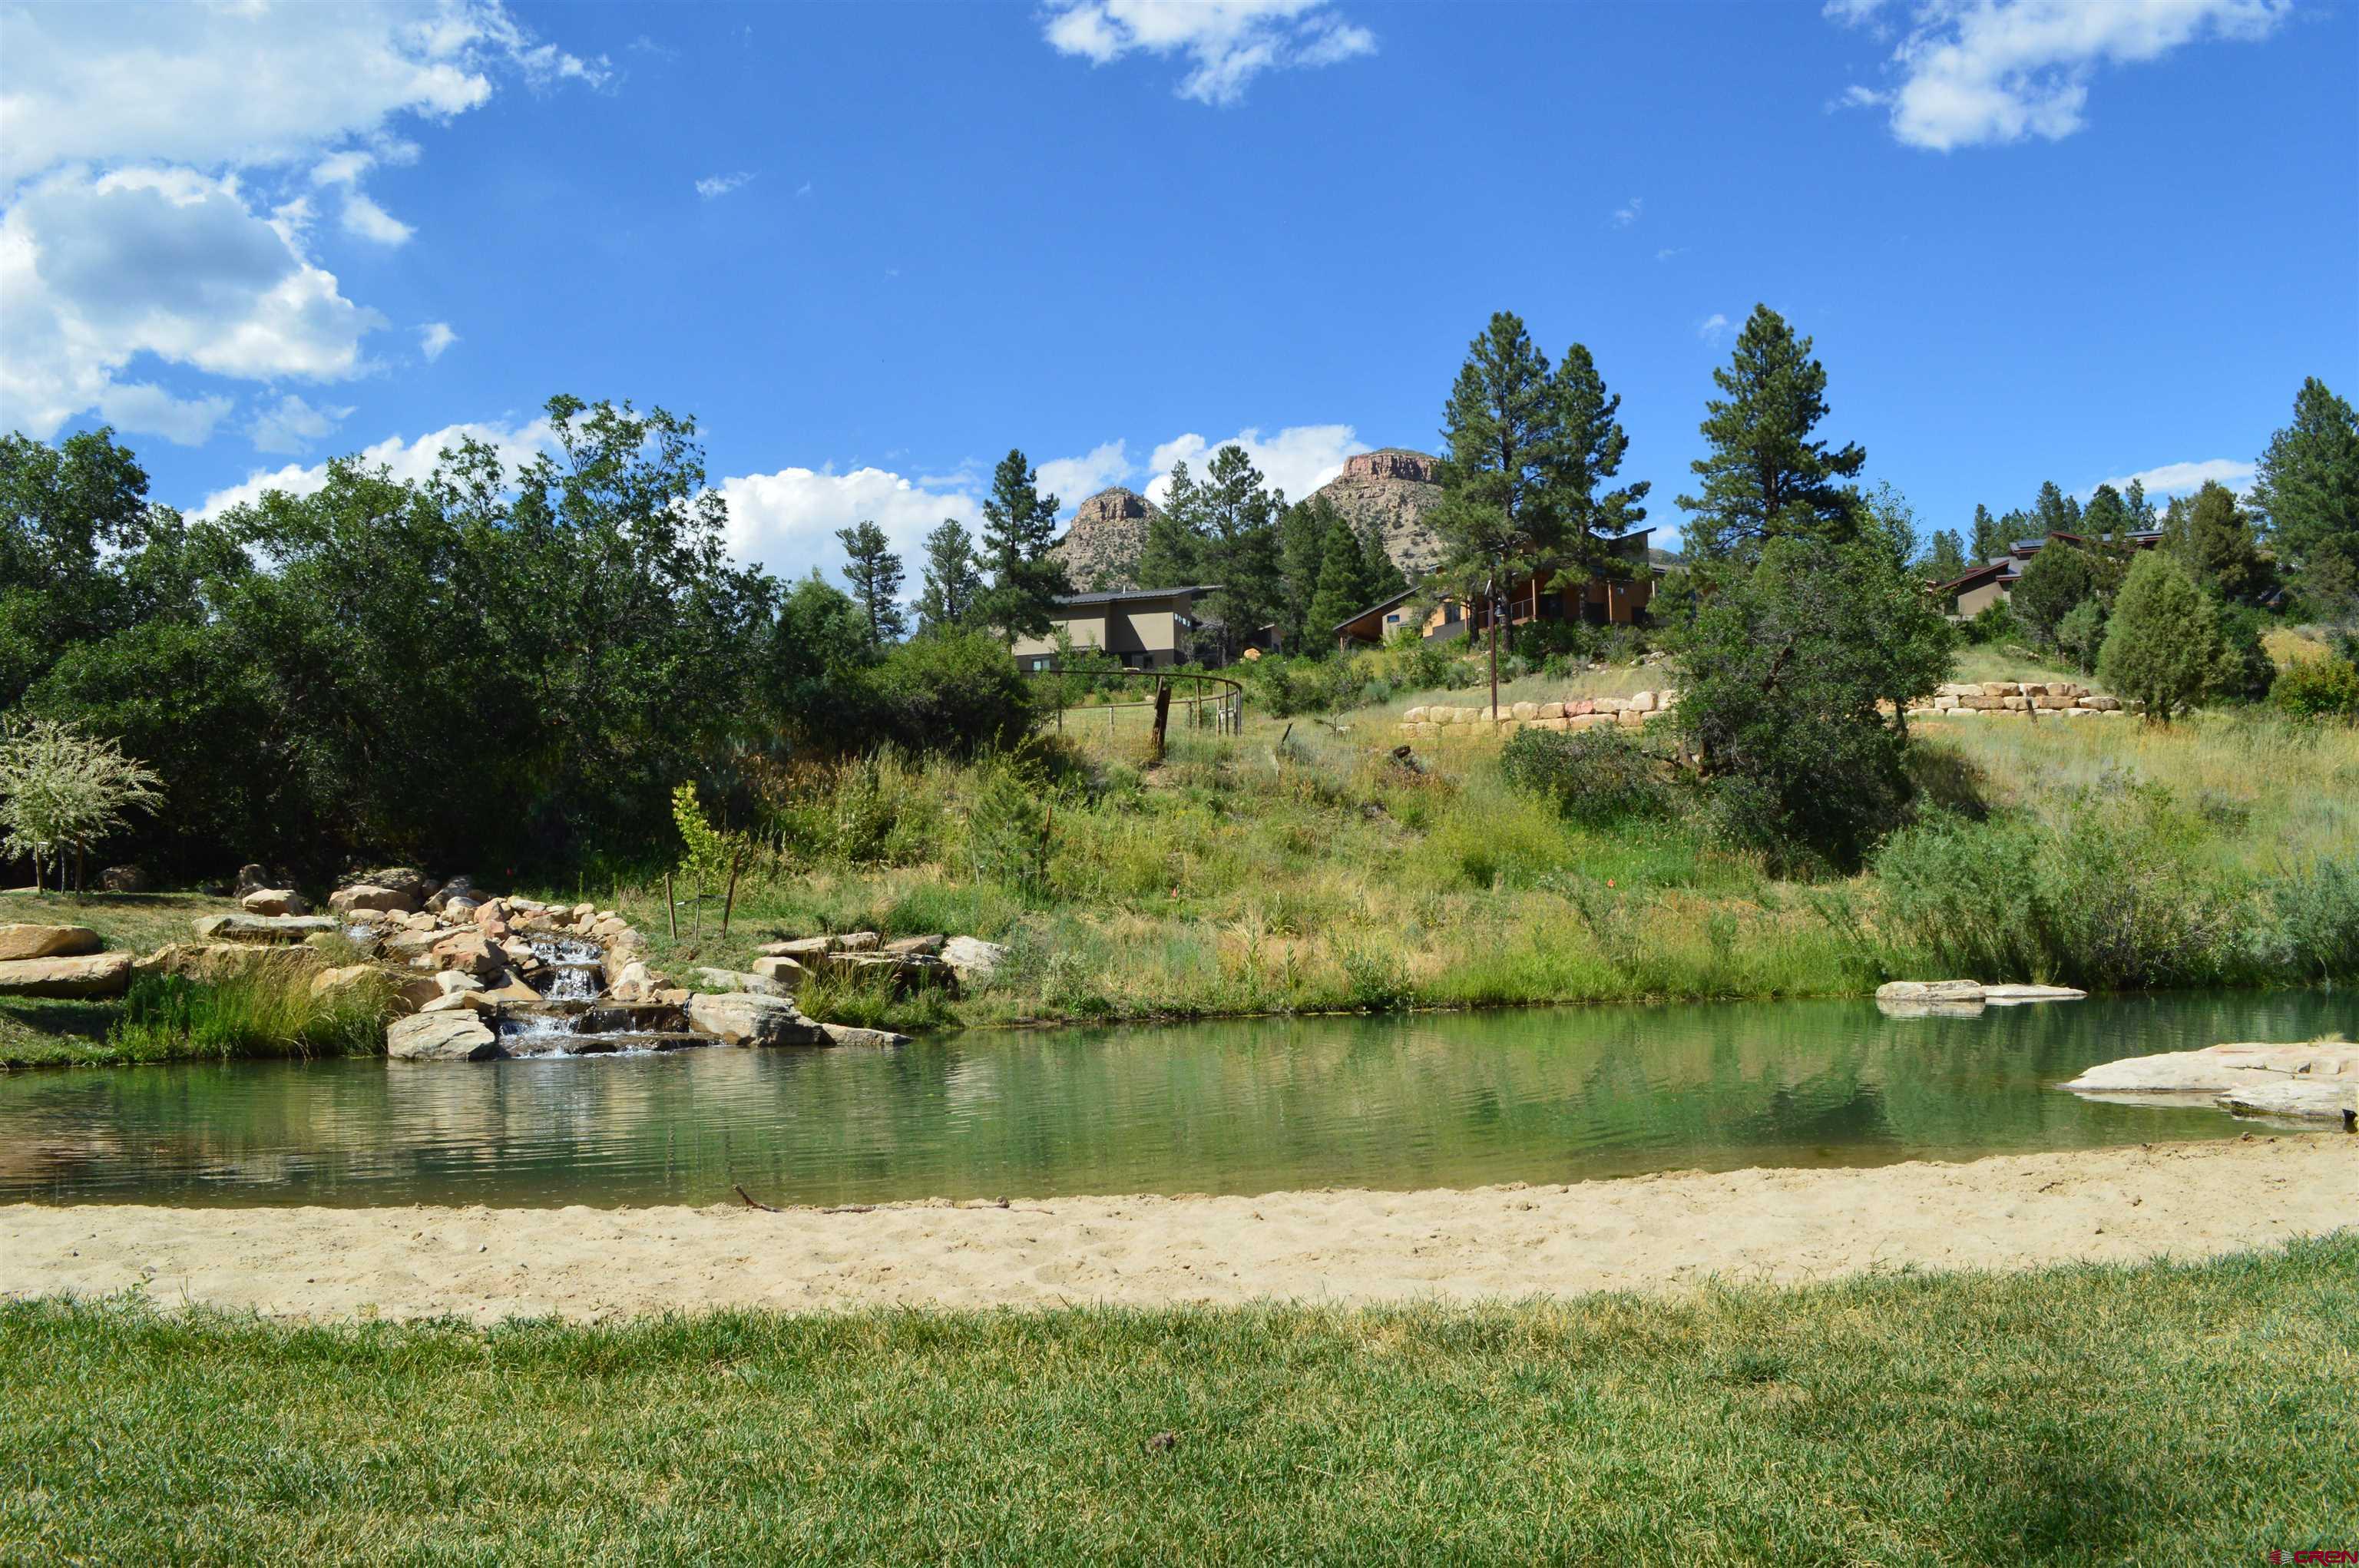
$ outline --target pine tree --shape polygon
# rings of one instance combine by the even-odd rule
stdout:
[[[1826,415],[1826,371],[1810,354],[1811,339],[1797,337],[1785,321],[1765,305],[1758,305],[1737,339],[1730,365],[1712,374],[1725,398],[1709,400],[1701,430],[1711,452],[1690,465],[1701,481],[1698,495],[1677,500],[1692,517],[1684,531],[1690,559],[1708,561],[1752,555],[1770,537],[1810,537],[1841,544],[1854,536],[1858,495],[1847,482],[1862,472],[1865,453],[1855,442],[1833,451],[1811,435]]]
[[[2082,531],[2099,572],[2103,591],[2109,594],[2118,588],[2139,548],[2133,539],[2132,513],[2123,495],[2108,484],[2099,484],[2082,515]]]
[[[935,635],[962,626],[974,613],[984,584],[977,564],[973,537],[956,518],[947,518],[923,539],[926,554],[921,590],[916,602],[919,635]]]
[[[1527,563],[1564,542],[1552,482],[1567,463],[1562,423],[1566,397],[1552,377],[1549,363],[1515,314],[1501,310],[1472,343],[1445,406],[1443,433],[1446,451],[1440,475],[1445,495],[1430,517],[1445,546],[1441,575],[1462,588],[1481,581],[1501,564]]]
[[[1278,559],[1284,602],[1280,621],[1285,648],[1316,648],[1320,644],[1309,615],[1322,568],[1327,533],[1341,513],[1321,495],[1288,506],[1278,524]]]
[[[1962,545],[1957,529],[1937,530],[1932,537],[1930,548],[1919,572],[1931,583],[1943,583],[1952,582],[1966,572],[1966,561]]]
[[[905,576],[900,558],[891,551],[886,534],[874,521],[864,520],[853,527],[838,530],[836,536],[843,545],[849,559],[843,573],[865,615],[868,646],[875,648],[901,640],[907,630],[906,615],[897,600]]]
[[[2053,533],[2076,533],[2080,531],[2082,514],[2078,503],[2065,494],[2051,481],[2042,481],[2031,512],[2032,523],[2038,536],[2044,538]]]
[[[1208,582],[1203,537],[1199,528],[1200,486],[1184,462],[1174,463],[1159,511],[1149,519],[1135,576],[1140,587],[1154,588],[1194,585]]]
[[[1334,626],[1398,592],[1406,585],[1381,549],[1364,538],[1346,517],[1334,513],[1323,542],[1319,583],[1308,610],[1305,648],[1330,647]]]
[[[1625,535],[1644,521],[1647,509],[1641,504],[1652,486],[1647,481],[1600,491],[1618,473],[1628,446],[1628,438],[1617,417],[1621,397],[1608,392],[1588,347],[1576,342],[1567,350],[1553,380],[1561,433],[1556,456],[1544,463],[1553,508],[1559,518],[1565,561],[1549,564],[1573,565],[1593,572],[1609,564],[1608,553],[1597,541]]]
[[[2260,550],[2253,518],[2238,505],[2234,493],[2215,481],[2207,481],[2185,511],[2179,529],[2169,541],[2200,587],[2232,604],[2256,604],[2275,584],[2274,564]]]
[[[2249,503],[2265,522],[2277,553],[2292,574],[2295,586],[2316,614],[2350,614],[2359,604],[2359,419],[2351,405],[2315,377],[2309,377],[2296,397],[2292,424],[2274,433],[2259,461]]]
[[[2157,516],[2154,506],[2147,495],[2142,481],[2135,477],[2130,479],[2124,494],[2124,507],[2130,531],[2134,533],[2152,531],[2157,526]]]
[[[2006,538],[2003,525],[1989,513],[1986,506],[1977,503],[1972,526],[1972,556],[1975,564],[1984,564],[2007,554],[2012,541]]]
[[[991,572],[991,582],[977,604],[978,615],[1011,643],[1018,637],[1046,635],[1057,598],[1073,592],[1062,564],[1047,552],[1055,537],[1058,499],[1038,492],[1035,473],[1020,450],[1012,450],[995,467],[992,489],[983,505],[984,518],[981,553]]]
[[[2118,594],[2097,663],[2100,681],[2118,696],[2144,703],[2147,722],[2160,724],[2198,702],[2216,673],[2223,654],[2215,608],[2178,560],[2160,550],[2142,552]]]

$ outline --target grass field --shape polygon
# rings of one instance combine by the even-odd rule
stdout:
[[[130,1304],[0,1303],[0,1558],[50,1562],[1181,1561],[1982,1563],[2263,1562],[2270,1550],[2359,1546],[2357,1235],[2190,1266],[2088,1267],[2001,1276],[1885,1277],[1806,1289],[1735,1288],[1676,1299],[1598,1298],[1485,1309],[722,1316],[596,1326],[288,1325]]]

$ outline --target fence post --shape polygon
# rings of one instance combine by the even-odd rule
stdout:
[[[741,846],[734,847],[720,933],[726,938],[734,908],[734,897],[738,879],[743,850]]]
[[[676,903],[674,895],[672,872],[665,872],[664,882],[669,932],[671,939],[676,942],[678,934],[677,928]]]
[[[1158,678],[1155,699],[1150,752],[1150,760],[1159,762],[1165,755],[1166,731],[1171,694],[1168,682]]]

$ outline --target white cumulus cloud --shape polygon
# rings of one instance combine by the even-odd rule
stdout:
[[[248,427],[250,439],[257,451],[274,453],[289,453],[306,451],[328,436],[355,410],[350,407],[313,406],[299,396],[288,393],[277,403],[258,410]]]
[[[511,472],[542,453],[556,451],[553,430],[546,418],[538,418],[518,426],[486,421],[453,424],[408,441],[397,434],[361,450],[353,458],[365,468],[386,467],[396,480],[421,481],[431,474],[443,450],[471,437],[498,450],[504,465]],[[202,517],[215,517],[236,506],[257,500],[266,493],[275,490],[299,496],[315,493],[326,484],[327,465],[323,463],[290,464],[273,471],[255,471],[244,482],[209,494],[191,514]]]
[[[406,116],[442,122],[487,102],[496,80],[604,82],[607,67],[533,38],[496,0],[342,0],[333,5],[249,0],[219,5],[150,3],[0,7],[0,420],[45,439],[83,410],[177,441],[202,441],[231,406],[217,393],[181,397],[151,379],[116,380],[140,354],[216,377],[337,381],[368,370],[361,343],[384,318],[350,298],[310,250],[314,200],[295,189],[299,180],[339,203],[341,232],[378,245],[400,245],[414,231],[360,189],[370,169],[415,160],[419,149],[392,130]]]
[[[1699,337],[1708,343],[1717,343],[1730,330],[1731,322],[1724,313],[1715,312],[1698,322],[1696,330]]]
[[[1249,82],[1265,71],[1321,67],[1375,52],[1376,39],[1368,29],[1349,22],[1321,0],[1065,0],[1051,10],[1043,27],[1046,39],[1057,51],[1103,65],[1133,53],[1185,57],[1189,67],[1175,90],[1179,96],[1223,107],[1240,102]]]
[[[2168,495],[2190,493],[2201,489],[2206,483],[2216,482],[2240,493],[2250,487],[2256,473],[2254,463],[2222,458],[2209,460],[2170,463],[2134,474],[2109,478],[2104,482],[2122,490],[2134,481],[2141,484],[2148,495]]]
[[[395,218],[375,201],[364,193],[353,191],[345,196],[342,208],[342,226],[345,233],[374,243],[392,246],[406,243],[415,233],[411,226]]]
[[[1616,227],[1628,227],[1637,222],[1643,214],[1643,198],[1634,196],[1623,206],[1615,211],[1612,217]]]
[[[586,60],[533,38],[495,0],[341,0],[337,3],[199,5],[154,0],[147,4],[10,6],[0,17],[9,80],[0,93],[0,185],[67,164],[163,161],[210,169],[266,166],[314,159],[324,149],[375,133],[400,115],[445,120],[488,102],[497,75],[513,72],[535,82],[566,80],[602,84],[609,71],[603,58]]]
[[[1195,433],[1183,434],[1154,448],[1147,466],[1153,476],[1144,493],[1159,504],[1169,490],[1169,469],[1185,461],[1196,477],[1202,478],[1205,463],[1224,445],[1240,445],[1271,488],[1282,490],[1289,501],[1299,500],[1341,474],[1346,456],[1372,450],[1347,423],[1285,428],[1266,438],[1258,428],[1248,428],[1223,441],[1211,441]]]
[[[734,556],[782,578],[799,577],[816,566],[832,581],[839,581],[844,554],[835,531],[864,520],[877,523],[903,561],[914,589],[923,535],[950,517],[975,527],[980,523],[979,497],[967,491],[929,489],[896,472],[865,466],[842,473],[790,466],[777,471],[726,478],[717,486],[728,507],[728,545]]]
[[[1063,511],[1071,511],[1076,504],[1099,491],[1131,477],[1133,470],[1124,440],[1103,443],[1080,456],[1048,460],[1036,465],[1036,488],[1059,497]]]
[[[2143,63],[2201,39],[2252,40],[2267,35],[2288,13],[2291,0],[1915,0],[1908,28],[1890,58],[1898,83],[1886,93],[1857,86],[1845,90],[1843,104],[1886,103],[1894,136],[1905,144],[1937,150],[2040,136],[2057,140],[2082,129],[2092,80],[2100,67]],[[1825,14],[1846,25],[1881,20],[1877,0],[1831,0]]]
[[[114,402],[114,376],[140,354],[216,376],[253,379],[342,380],[364,369],[360,343],[384,319],[342,295],[336,279],[304,255],[291,225],[262,218],[249,208],[234,178],[213,179],[185,170],[135,168],[92,178],[79,170],[61,171],[28,188],[0,217],[0,419],[45,440],[76,412]]]
[[[447,322],[435,321],[423,324],[419,329],[421,353],[429,363],[439,360],[443,353],[460,340],[459,335]]]

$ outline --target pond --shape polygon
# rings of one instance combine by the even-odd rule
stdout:
[[[774,1204],[1146,1192],[1246,1192],[1333,1186],[1398,1190],[1582,1180],[1676,1169],[1855,1165],[2237,1134],[2247,1126],[2217,1110],[2092,1104],[2051,1086],[2101,1060],[2237,1040],[2295,1040],[2359,1026],[2352,1000],[2316,993],[2185,995],[1990,1009],[1978,1018],[1894,1019],[1860,1002],[1653,1006],[1039,1031],[976,1031],[888,1051],[695,1051],[657,1055],[437,1065],[358,1061],[27,1073],[0,1078],[0,1201],[369,1204],[619,1205],[734,1202],[733,1182]]]

